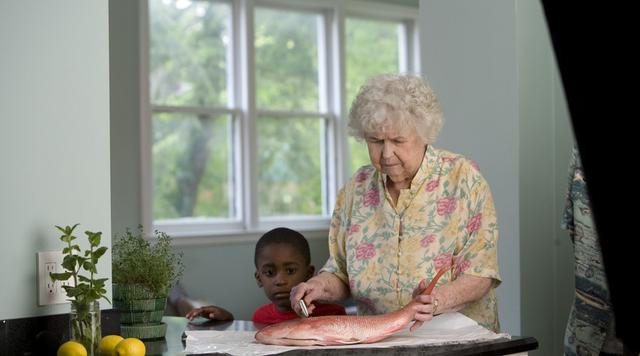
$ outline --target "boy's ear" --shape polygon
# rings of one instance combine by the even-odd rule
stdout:
[[[309,265],[308,267],[306,279],[309,279],[314,276],[315,271],[315,267],[313,265]]]
[[[254,274],[255,280],[256,278],[256,282],[258,286],[258,287],[262,288],[263,286],[263,285],[259,277],[259,274],[257,270]]]

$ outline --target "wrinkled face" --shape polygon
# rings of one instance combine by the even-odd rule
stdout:
[[[263,288],[266,295],[277,307],[281,311],[291,311],[291,306],[289,297],[292,287],[312,277],[314,271],[314,267],[306,264],[302,255],[296,251],[293,247],[287,244],[273,244],[265,246],[261,251],[257,259],[257,269],[255,276],[258,286]]]
[[[387,176],[395,184],[399,184],[402,186],[408,186],[420,167],[425,151],[426,145],[418,135],[415,130],[405,130],[401,133],[394,129],[384,129],[377,132],[367,134],[365,138],[367,143],[370,159],[374,167]]]

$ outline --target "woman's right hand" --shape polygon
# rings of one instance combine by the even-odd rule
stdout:
[[[199,316],[207,318],[212,320],[225,321],[234,320],[234,316],[229,312],[223,308],[211,305],[193,309],[184,316],[190,320],[192,320]]]
[[[295,286],[291,289],[290,296],[291,306],[294,312],[299,315],[303,315],[299,302],[302,299],[307,307],[309,315],[312,315],[315,306],[312,302],[321,298],[323,291],[323,282],[317,276]]]

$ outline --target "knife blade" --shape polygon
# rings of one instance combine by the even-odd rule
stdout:
[[[298,303],[301,309],[302,313],[304,317],[309,317],[308,309],[307,308],[303,300],[301,298]]]

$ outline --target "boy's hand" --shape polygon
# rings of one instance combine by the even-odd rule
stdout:
[[[194,309],[188,312],[185,317],[191,320],[199,316],[207,318],[211,320],[226,321],[234,320],[234,316],[229,312],[223,308],[211,305],[198,308]]]

